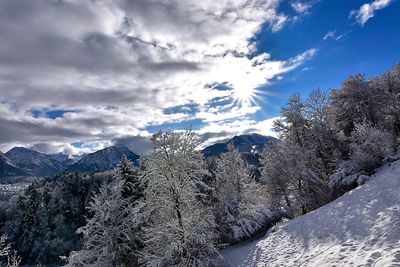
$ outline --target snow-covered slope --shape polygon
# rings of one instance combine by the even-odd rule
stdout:
[[[27,173],[23,170],[17,166],[0,151],[0,177],[16,176],[20,175],[21,176],[27,175]]]
[[[5,154],[15,165],[22,169],[29,174],[35,176],[45,176],[54,174],[60,172],[62,168],[62,164],[59,162],[53,159],[48,155],[38,152],[34,150],[21,147],[14,147]]]
[[[310,213],[275,227],[268,232],[262,239],[237,245],[226,249],[222,254],[230,266],[400,266],[400,160],[389,166],[383,167],[365,184],[349,192],[332,202]]]

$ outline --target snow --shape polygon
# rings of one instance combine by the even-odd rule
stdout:
[[[274,227],[261,239],[239,244],[222,251],[222,255],[227,262],[228,266],[359,266],[400,266],[400,160],[383,167],[365,184],[349,192],[332,202],[310,213]]]

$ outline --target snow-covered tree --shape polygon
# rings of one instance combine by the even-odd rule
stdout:
[[[261,192],[262,186],[251,179],[250,173],[241,157],[240,153],[234,147],[233,143],[228,143],[228,152],[221,155],[217,160],[215,172],[215,193],[216,201],[214,211],[218,230],[220,237],[220,242],[225,243],[234,242],[249,237],[265,226],[269,222],[268,211],[266,207],[266,200]]]
[[[201,153],[196,150],[198,144],[196,135],[190,131],[184,132],[161,132],[154,134],[152,138],[153,150],[144,162],[145,179],[147,183],[145,194],[146,203],[149,215],[149,223],[146,229],[145,247],[142,254],[144,264],[148,266],[207,266],[211,264],[218,253],[214,245],[215,234],[214,230],[214,219],[210,210],[203,202],[204,196],[202,190],[207,187],[202,180],[206,172],[205,165]]]
[[[337,166],[337,162],[340,157],[340,150],[343,145],[338,138],[333,122],[328,93],[317,90],[313,90],[309,96],[305,104],[307,112],[306,118],[308,126],[305,134],[307,137],[304,147],[312,151],[315,157],[315,162],[318,163],[317,167],[321,176],[321,179],[327,181],[329,176]]]
[[[18,267],[20,264],[21,260],[19,256],[15,250],[11,249],[10,245],[7,241],[7,236],[3,234],[0,238],[0,266],[14,267]]]
[[[384,90],[375,86],[371,86],[371,82],[365,79],[364,75],[356,75],[354,76],[350,76],[342,85],[340,89],[332,91],[331,100],[332,106],[332,110],[336,125],[346,136],[350,136],[352,131],[355,129],[356,125],[364,123],[369,123],[374,126],[377,126],[382,120],[382,104],[385,98]]]
[[[69,257],[69,266],[138,266],[138,252],[143,246],[141,235],[141,229],[144,223],[142,212],[143,204],[141,200],[142,193],[140,183],[131,163],[125,156],[119,165],[115,176],[115,180],[108,184],[104,184],[100,189],[99,193],[95,195],[88,208],[93,215],[84,227],[81,228],[76,232],[84,234],[84,244],[82,250],[71,253]]]
[[[378,167],[382,164],[382,160],[394,153],[395,149],[395,140],[393,136],[390,132],[374,127],[368,124],[363,125],[357,125],[355,130],[351,138],[351,145],[350,143],[351,151],[350,160],[356,168],[360,171],[365,171],[370,174],[374,169]]]
[[[307,140],[306,133],[307,124],[308,124],[306,117],[306,104],[302,100],[299,94],[295,94],[291,97],[290,97],[286,106],[282,107],[281,111],[281,115],[282,119],[279,119],[274,122],[274,128],[279,134],[281,139],[291,139],[302,147]]]
[[[262,162],[262,176],[271,203],[276,207],[282,207],[287,213],[290,218],[310,211],[326,203],[329,199],[330,195],[328,182],[321,178],[322,176],[317,172],[319,165],[315,159],[313,152],[298,145],[298,144],[287,139],[285,139],[280,142],[272,146],[267,147],[264,151]]]
[[[122,197],[125,198],[131,197],[135,200],[140,199],[138,198],[142,197],[143,191],[143,183],[140,181],[139,176],[138,170],[134,167],[132,162],[124,155],[117,167],[117,174],[124,184],[123,187]]]

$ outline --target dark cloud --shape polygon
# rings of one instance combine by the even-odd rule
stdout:
[[[127,136],[123,137],[117,138],[112,141],[115,144],[122,144],[126,146],[133,152],[137,154],[142,155],[147,153],[151,151],[152,146],[151,142],[151,138],[150,136],[146,137],[142,136]]]

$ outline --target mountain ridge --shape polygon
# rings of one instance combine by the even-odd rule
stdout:
[[[33,176],[45,176],[54,174],[60,172],[62,169],[62,164],[59,162],[53,159],[48,155],[34,150],[22,147],[15,147],[5,153],[6,157],[10,159],[17,166],[22,169],[29,174]]]
[[[140,156],[136,154],[123,145],[115,145],[103,149],[86,155],[81,159],[77,162],[66,169],[66,171],[72,172],[76,171],[81,172],[92,172],[104,170],[108,170],[113,168],[119,163],[121,159],[124,155],[135,164],[137,164]]]
[[[138,164],[139,156],[124,145],[118,144],[84,155],[67,155],[62,153],[48,154],[42,153],[29,148],[19,147],[15,147],[11,149],[6,153],[0,153],[0,177],[7,176],[45,176],[63,172],[92,172],[111,169],[115,167],[125,154],[134,164]],[[227,152],[227,143],[232,142],[242,155],[245,160],[250,164],[257,165],[257,160],[253,158],[255,154],[260,153],[265,145],[271,143],[276,142],[276,138],[253,133],[234,136],[227,141],[215,143],[201,150],[205,158],[214,157]]]
[[[266,136],[255,133],[247,134],[237,135],[229,139],[228,141],[215,143],[202,149],[202,152],[205,158],[217,156],[228,151],[227,148],[228,143],[232,142],[237,149],[242,153],[261,153],[263,149],[266,144],[271,144],[277,141],[278,139],[271,136]]]
[[[8,159],[6,155],[0,151],[0,177],[19,176],[24,176],[29,174],[17,166],[9,159]]]

